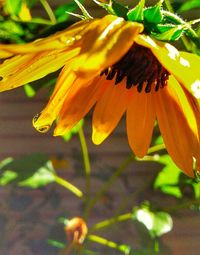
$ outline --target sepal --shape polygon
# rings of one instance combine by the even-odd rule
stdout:
[[[136,7],[132,8],[134,9],[129,10],[127,14],[128,20],[133,21],[135,21],[140,22],[144,20],[144,12],[145,0],[140,0],[140,1]]]
[[[160,1],[155,5],[145,9],[143,13],[144,13],[144,20],[148,22],[149,23],[157,24],[161,23],[163,18],[162,11],[162,2],[164,1]]]

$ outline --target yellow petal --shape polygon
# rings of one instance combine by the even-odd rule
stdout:
[[[81,83],[80,79],[77,79],[73,85],[72,89],[70,91],[67,96],[60,112],[59,115],[58,123],[55,129],[54,134],[55,136],[59,135],[63,135],[69,131],[81,120],[89,111],[96,102],[99,97],[103,92],[105,89],[107,85],[104,80],[103,78],[98,77],[89,81],[82,81]],[[84,85],[84,83],[87,83],[87,86]]]
[[[58,50],[50,52],[46,52],[33,54],[28,54],[20,56],[20,55],[7,60],[2,64],[0,66],[0,78],[1,76],[0,85],[0,92],[2,91],[9,90],[41,78],[59,69],[63,66],[72,58],[79,53],[79,49],[75,49],[68,52],[62,50]]]
[[[47,105],[43,111],[33,119],[33,124],[36,129],[41,132],[45,132],[49,129],[53,122],[57,117],[60,110],[67,95],[72,87],[72,85],[75,81],[76,77],[75,73],[71,71],[71,69],[67,67],[65,67],[60,74],[53,94],[52,95]]]
[[[4,44],[0,44],[0,58],[5,58],[18,54],[24,54],[28,53],[30,54],[34,53],[41,52],[48,50],[63,49],[63,48],[67,49],[74,48],[78,45],[81,44],[82,36],[87,32],[89,25],[97,21],[95,20],[87,20],[79,22],[78,22],[66,29],[62,31],[56,33],[50,36],[36,40],[34,42],[23,44],[10,44],[8,45]]]
[[[169,72],[169,73],[173,74],[180,83],[187,88],[189,92],[193,94],[193,96],[197,98],[200,103],[200,74],[199,70],[200,62],[200,57],[192,53],[180,52],[174,47],[168,43],[160,42],[152,39],[148,36],[143,35],[139,35],[136,39],[137,43],[145,47],[150,48],[153,53],[159,61]]]
[[[164,88],[159,90],[160,91],[154,94],[154,98],[159,127],[165,143],[167,149],[170,155],[176,164],[189,176],[193,176],[193,157],[197,152],[200,153],[199,141],[197,131],[197,124],[195,119],[194,114],[190,105],[180,86],[173,77],[169,80],[169,85]]]
[[[143,26],[141,24],[132,22],[128,22],[119,17],[115,17],[113,21],[109,23],[107,21],[102,19],[98,31],[94,31],[86,36],[86,49],[84,49],[80,52],[80,56],[74,60],[73,69],[78,73],[82,75],[90,75],[94,72],[103,70],[118,61],[129,49],[132,45],[136,36],[143,30]]]
[[[200,57],[194,54],[186,52],[180,52],[180,54],[181,58],[187,61],[188,61],[190,68],[188,68],[185,70],[182,71],[185,72],[181,74],[177,73],[176,75],[177,79],[181,82],[196,99],[197,97],[197,99],[200,104],[200,73],[199,69],[200,65]]]
[[[103,95],[97,103],[93,114],[93,130],[92,139],[95,144],[100,144],[102,141],[106,139],[116,126],[121,118],[126,109],[129,99],[128,95],[128,91],[125,87],[125,85],[123,82],[117,85],[114,85],[112,80],[111,82],[110,80],[110,84],[107,89],[104,93]]]
[[[153,102],[152,93],[138,93],[137,89],[135,87],[133,93],[133,94],[129,105],[127,111],[127,128],[128,140],[131,147],[135,154],[139,157],[144,157],[147,152],[148,149],[151,141],[154,124],[156,116]]]

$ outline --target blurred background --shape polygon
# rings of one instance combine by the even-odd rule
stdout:
[[[36,177],[32,179],[33,173],[50,164],[59,176],[83,190],[85,189],[84,168],[79,138],[78,134],[72,134],[72,137],[52,137],[52,130],[45,134],[38,133],[32,126],[32,119],[46,104],[56,80],[57,72],[22,88],[0,94],[0,175],[0,192],[1,196],[0,207],[0,255],[34,255],[52,255],[61,254],[62,243],[66,244],[66,236],[64,231],[63,218],[71,218],[77,216],[82,216],[83,206],[82,201],[60,185],[54,180],[39,175],[39,182]],[[121,175],[113,181],[111,187],[102,195],[90,214],[88,222],[89,227],[98,222],[130,211],[134,208],[146,206],[154,212],[165,211],[172,219],[174,224],[163,225],[172,231],[160,231],[164,234],[151,234],[144,221],[142,225],[140,220],[126,221],[112,225],[108,228],[99,229],[97,233],[107,239],[117,243],[129,245],[135,249],[135,254],[151,254],[198,255],[200,248],[200,238],[199,185],[180,173],[163,150],[160,155],[164,159],[158,162],[152,159],[143,161],[131,161]],[[66,14],[66,10],[80,13],[73,1],[55,0],[47,1],[26,1],[29,11],[25,10],[25,14],[20,16],[16,6],[21,3],[17,1],[9,1],[9,7],[4,8],[5,1],[1,1],[0,37],[2,43],[19,43],[31,41],[37,38],[46,36],[56,31],[63,29],[78,19]],[[88,147],[91,163],[91,192],[94,196],[106,181],[115,173],[118,168],[131,153],[126,136],[124,118],[114,133],[100,146],[93,145],[91,141],[91,114],[89,114],[84,121],[83,127]],[[182,1],[170,1],[174,10],[187,20],[199,19],[200,7],[199,1]],[[83,254],[129,254],[118,250],[114,250],[104,245],[89,243],[88,251]],[[99,7],[91,0],[84,0],[84,5],[91,15],[97,18],[105,14],[104,10]],[[120,1],[126,5],[133,6],[139,1]],[[156,128],[154,141],[160,140],[159,133]],[[146,1],[147,5],[155,4],[157,1]],[[48,14],[48,5],[55,15]],[[178,47],[183,48],[183,44],[178,41]],[[159,250],[155,247],[159,242]],[[16,177],[13,173],[18,173]]]

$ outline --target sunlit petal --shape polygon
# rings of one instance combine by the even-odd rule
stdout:
[[[96,22],[96,20],[84,20],[86,21],[81,21],[76,23],[68,28],[60,32],[58,32],[45,38],[38,39],[33,42],[24,44],[11,44],[7,45],[5,44],[0,44],[0,58],[5,58],[18,54],[24,54],[29,53],[29,54],[51,50],[67,48],[74,48],[75,46],[80,44],[82,37],[86,32],[88,29],[89,25]]]
[[[43,110],[39,116],[33,119],[33,124],[35,128],[39,131],[44,130],[44,127],[50,127],[55,119],[56,119],[65,99],[67,95],[71,89],[74,82],[76,78],[76,76],[74,72],[72,72],[70,68],[65,67],[60,74],[57,82],[56,87],[47,105],[44,110]],[[47,130],[48,132],[47,128],[45,131]]]
[[[92,79],[92,81],[86,82],[88,86],[84,86],[84,82],[79,79],[77,79],[67,96],[60,112],[58,121],[57,126],[55,129],[54,134],[55,136],[59,135],[63,135],[67,132],[82,119],[96,102],[106,88],[108,84],[104,79],[97,77],[99,78]]]
[[[127,112],[127,130],[128,140],[131,147],[134,152],[138,157],[142,157],[146,154],[150,144],[152,136],[152,133],[156,116],[155,113],[154,104],[152,94],[144,93],[138,93],[136,89],[135,89],[132,96],[131,101],[128,107]]]
[[[73,68],[80,75],[90,75],[90,73],[98,71],[100,72],[104,69],[113,64],[121,58],[128,50],[132,45],[135,37],[143,30],[143,26],[140,23],[126,22],[121,18],[117,18],[104,29],[98,36],[93,42],[89,50],[86,51],[82,54],[80,54],[80,57],[75,60]]]
[[[153,53],[160,62],[169,72],[175,76],[178,81],[188,89],[190,93],[191,93],[200,101],[200,74],[199,70],[200,62],[200,57],[194,54],[185,52],[180,52],[174,47],[170,44],[157,41],[152,39],[148,36],[140,35],[136,38],[136,42],[141,45],[151,49]]]
[[[188,175],[193,177],[193,160],[194,152],[199,149],[198,140],[195,136],[197,135],[197,125],[195,119],[194,114],[192,114],[190,105],[183,93],[176,94],[181,92],[181,87],[178,87],[176,81],[172,79],[167,87],[154,94],[154,99],[158,121],[159,127],[168,151],[175,163]],[[186,117],[190,117],[193,125],[194,123],[194,128],[189,122],[191,121]]]
[[[97,103],[93,115],[93,130],[92,137],[93,141],[95,144],[99,144],[108,137],[113,130],[115,128],[122,116],[125,111],[129,101],[128,90],[124,89],[124,83],[119,84],[116,86],[110,82],[111,83],[103,95]]]
[[[0,91],[4,91],[7,90],[12,89],[25,84],[39,79],[43,77],[52,72],[56,71],[66,64],[69,60],[78,54],[79,50],[76,49],[69,52],[58,51],[48,52],[44,52],[33,54],[28,54],[21,56],[20,55],[7,60],[2,64],[0,66],[0,78],[1,76],[0,85]]]

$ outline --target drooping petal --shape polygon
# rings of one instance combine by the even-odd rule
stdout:
[[[110,66],[119,60],[129,49],[132,45],[136,36],[143,30],[143,25],[138,23],[128,22],[122,18],[116,17],[114,19],[112,15],[107,15],[112,17],[112,22],[108,23],[104,17],[105,21],[105,25],[102,18],[101,23],[101,29],[104,23],[104,29],[98,31],[102,33],[100,33],[93,31],[93,36],[91,32],[89,37],[93,39],[90,44],[86,42],[86,48],[82,50],[79,57],[74,61],[73,68],[76,72],[82,75],[91,75],[91,73],[98,71],[100,72],[109,66]]]
[[[113,84],[113,81],[110,81],[110,84],[107,89],[97,103],[94,110],[92,124],[93,122],[93,128],[92,139],[95,144],[99,144],[103,142],[110,134],[114,129],[118,123],[126,109],[129,101],[129,96],[128,92],[129,92],[125,87],[125,85],[122,81],[120,84],[116,85]]]
[[[192,53],[180,52],[173,46],[171,44],[158,41],[154,40],[148,36],[144,35],[139,35],[135,41],[139,44],[150,49],[159,61],[169,72],[169,73],[173,74],[180,83],[185,86],[188,91],[193,94],[193,96],[197,98],[200,103],[200,74],[199,70],[200,62],[200,57]]]
[[[59,135],[63,135],[76,125],[89,111],[96,102],[106,88],[108,84],[103,78],[98,77],[90,81],[86,81],[87,87],[82,80],[80,83],[80,79],[77,79],[73,85],[72,89],[70,91],[67,96],[60,112],[59,115],[58,123],[55,129],[54,134],[55,136]]]
[[[79,44],[81,40],[83,35],[87,30],[89,25],[95,22],[95,20],[84,20],[86,21],[81,21],[74,24],[68,28],[62,31],[56,33],[45,38],[42,38],[29,43],[15,45],[17,44],[10,44],[8,45],[4,44],[0,44],[0,58],[6,58],[14,55],[21,54],[29,54],[52,50],[75,47],[77,43],[78,44]]]
[[[25,84],[39,79],[59,69],[63,66],[72,58],[78,54],[79,49],[75,49],[68,52],[61,50],[57,50],[50,52],[45,52],[33,54],[20,55],[7,60],[2,64],[0,66],[0,92],[18,87]]]
[[[172,158],[177,165],[179,167],[188,175],[193,177],[193,157],[200,153],[198,130],[196,119],[191,106],[181,87],[175,79],[171,76],[167,86],[159,91],[159,92],[154,94],[154,98],[156,110],[157,117],[160,130],[162,135],[167,149]]]
[[[131,147],[135,154],[139,157],[144,157],[147,152],[148,149],[151,141],[154,124],[156,116],[155,112],[153,99],[152,94],[154,92],[150,93],[138,93],[137,89],[135,87],[134,89],[130,104],[128,105],[127,112],[127,130],[128,140]]]
[[[45,132],[49,129],[53,122],[57,117],[60,110],[67,95],[71,89],[76,78],[76,76],[74,72],[68,67],[64,67],[60,74],[54,91],[47,105],[43,111],[33,119],[33,124],[36,129],[40,132]]]

